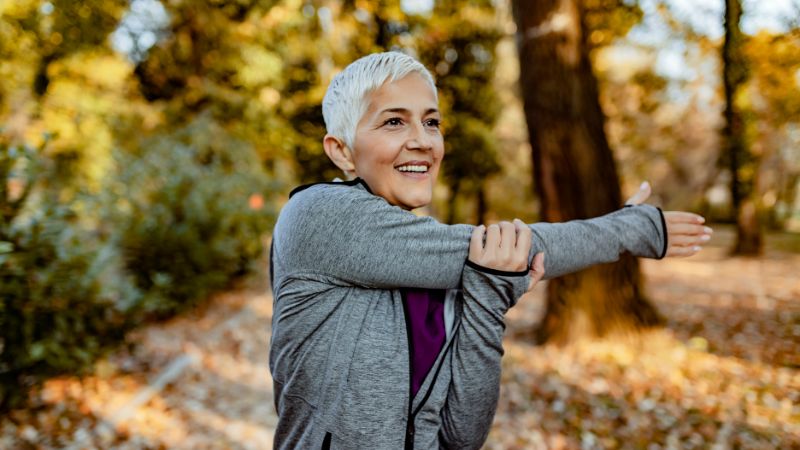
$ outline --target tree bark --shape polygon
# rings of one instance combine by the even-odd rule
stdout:
[[[484,224],[487,222],[488,204],[486,197],[486,187],[484,182],[480,182],[478,186],[476,196],[477,196],[476,203],[476,208],[477,224]]]
[[[725,103],[723,141],[726,147],[724,153],[728,159],[731,176],[732,211],[737,225],[737,240],[732,253],[746,255],[759,255],[762,251],[762,236],[760,214],[755,190],[758,167],[756,159],[749,150],[746,140],[744,119],[736,104],[736,98],[748,77],[748,65],[742,50],[744,36],[740,28],[742,12],[741,0],[725,0],[725,37],[722,52]]]
[[[448,210],[447,223],[452,224],[457,223],[458,213],[457,202],[461,187],[461,182],[457,179],[453,181],[450,187],[449,207]]]
[[[516,0],[514,6],[520,66],[520,83],[532,151],[534,184],[541,203],[541,218],[547,221],[557,222],[598,216],[620,208],[622,201],[616,165],[604,131],[605,118],[599,103],[597,80],[592,71],[585,37],[580,0]],[[659,324],[661,320],[654,307],[645,299],[642,291],[638,260],[626,254],[616,263],[597,266],[581,272],[552,280],[548,285],[547,313],[539,333],[539,340],[570,341],[584,335],[601,336],[613,331],[628,330]]]

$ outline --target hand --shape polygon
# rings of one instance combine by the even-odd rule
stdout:
[[[492,269],[513,272],[519,272],[529,270],[528,261],[532,238],[532,233],[529,227],[519,219],[515,219],[513,224],[505,221],[498,224],[492,224],[488,228],[482,225],[474,229],[471,238],[469,253],[469,260],[481,266]],[[534,256],[533,267],[530,271],[531,279],[528,289],[529,291],[544,275],[544,256],[542,252]]]
[[[703,225],[705,219],[701,216],[693,213],[678,211],[665,211],[664,216],[666,224],[668,245],[665,257],[685,257],[694,255],[701,250],[703,245],[709,241],[713,230],[709,227]],[[640,205],[651,195],[651,186],[645,181],[640,187],[639,191],[626,201],[626,205]]]
[[[668,240],[667,257],[679,257],[692,256],[701,250],[703,245],[710,240],[713,230],[709,227],[701,225],[706,221],[703,217],[696,214],[679,211],[666,211],[664,215],[667,228]]]

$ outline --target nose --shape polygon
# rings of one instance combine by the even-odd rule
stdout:
[[[431,138],[425,129],[423,124],[417,124],[412,130],[406,144],[409,149],[420,150],[431,150],[433,146]]]

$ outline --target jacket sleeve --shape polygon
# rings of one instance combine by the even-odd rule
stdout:
[[[514,273],[496,271],[479,267],[468,262],[464,269],[462,287],[463,298],[460,303],[462,310],[460,325],[455,338],[451,363],[452,378],[446,401],[441,413],[442,426],[439,433],[440,447],[448,449],[479,449],[487,438],[496,409],[499,396],[503,334],[505,329],[504,315],[524,293],[531,278],[526,272]]]
[[[372,288],[388,288],[411,287],[439,289],[451,289],[459,287],[473,225],[444,225],[429,217],[420,217],[387,203],[384,199],[357,187],[318,185],[295,194],[282,210],[274,231],[274,257],[286,273],[312,273],[325,276],[344,285]],[[660,257],[665,246],[665,230],[659,209],[646,205],[624,208],[600,218],[563,223],[541,223],[530,225],[534,235],[529,260],[538,252],[545,252],[545,274],[550,278],[579,270],[595,264],[616,261],[623,252],[650,258]]]

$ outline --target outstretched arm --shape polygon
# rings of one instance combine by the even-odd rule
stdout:
[[[464,262],[467,257],[472,225],[444,225],[429,217],[420,217],[389,204],[383,199],[357,186],[327,186],[313,186],[295,195],[282,210],[274,231],[274,256],[284,274],[311,274],[327,276],[330,282],[373,288],[417,287],[446,289],[459,287]],[[534,237],[527,259],[531,262],[534,254],[542,252],[547,255],[545,266],[548,277],[560,276],[596,264],[616,261],[623,252],[650,258],[662,257],[665,245],[664,220],[659,210],[646,204],[622,209],[599,218],[555,224],[545,223],[529,225]]]

